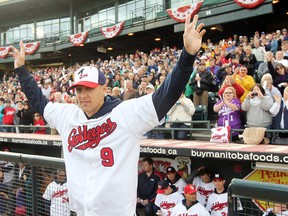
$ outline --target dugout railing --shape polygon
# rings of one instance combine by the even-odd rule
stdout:
[[[232,180],[228,188],[228,215],[231,216],[245,215],[246,216],[262,216],[266,215],[271,216],[275,215],[279,216],[283,215],[288,215],[288,211],[287,207],[288,201],[288,187],[287,185],[253,181],[238,179],[232,179]],[[237,206],[237,197],[241,199],[242,204],[243,208],[241,211],[238,211]],[[254,202],[248,202],[252,200]]]
[[[13,215],[42,216],[46,216],[50,215],[50,207],[48,202],[42,197],[49,183],[51,183],[56,177],[57,169],[65,169],[64,159],[51,157],[33,155],[5,152],[0,151],[0,169],[4,178],[0,178],[0,215],[7,216]],[[16,214],[16,206],[21,207],[22,214]],[[25,167],[22,173],[19,171],[22,166],[23,163]]]
[[[2,170],[7,173],[12,171],[13,175],[19,171],[17,164],[22,163],[29,167],[30,175],[22,182],[17,179],[18,175],[17,174],[9,181],[4,183],[7,185],[6,191],[8,198],[3,199],[3,197],[0,198],[0,215],[15,215],[16,204],[21,203],[25,205],[26,211],[25,215],[30,216],[46,216],[50,215],[50,208],[45,202],[42,197],[47,185],[55,178],[57,169],[65,169],[64,159],[51,157],[5,152],[0,152],[0,163]],[[228,188],[228,206],[229,216],[241,215],[250,216],[262,216],[263,212],[260,208],[266,205],[278,215],[286,215],[280,212],[279,208],[282,207],[282,212],[286,210],[286,205],[288,202],[288,186],[276,184],[256,182],[238,179],[233,179]],[[17,197],[16,191],[22,187],[23,194],[22,198]],[[239,198],[243,208],[242,210],[237,209],[237,198]],[[8,169],[4,170],[7,164],[12,165],[12,169]],[[0,190],[2,193],[4,188],[1,185]]]

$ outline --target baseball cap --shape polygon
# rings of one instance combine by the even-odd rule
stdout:
[[[197,192],[197,190],[196,186],[192,185],[193,184],[189,184],[185,186],[187,187],[184,188],[184,194],[192,194]]]
[[[220,173],[215,173],[213,176],[213,180],[224,180],[224,178],[222,174]]]
[[[239,38],[243,38],[243,36],[239,36]]]
[[[106,78],[104,74],[105,73],[100,72],[96,67],[90,66],[86,66],[79,68],[74,74],[74,81],[75,81],[73,85],[69,87],[68,91],[69,91],[73,88],[77,87],[78,86],[83,86],[91,88],[95,88],[99,86],[100,85],[104,85],[106,82]]]
[[[228,44],[232,44],[232,41],[228,41]]]
[[[174,167],[170,166],[171,167],[167,167],[166,172],[167,173],[175,173],[176,171]]]
[[[169,182],[166,180],[162,180],[158,182],[158,185],[157,194],[164,194],[165,190],[168,186],[170,186]]]

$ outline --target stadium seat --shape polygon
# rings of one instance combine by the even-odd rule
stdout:
[[[192,120],[207,120],[207,110],[206,106],[202,105],[199,105],[195,106],[195,112],[193,116],[192,115]]]

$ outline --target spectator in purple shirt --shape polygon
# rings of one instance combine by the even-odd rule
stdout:
[[[241,117],[240,113],[241,103],[239,99],[237,97],[236,90],[232,87],[228,87],[224,90],[223,97],[214,105],[213,110],[218,113],[218,126],[228,126],[228,125],[233,129],[238,129],[242,128]],[[232,140],[237,140],[238,134],[238,132],[233,132],[232,137],[233,135]]]
[[[279,63],[277,63],[273,66],[271,62],[272,61],[268,61],[268,67],[273,79],[273,85],[278,88],[282,95],[283,97],[283,92],[286,86],[288,86],[288,70],[283,64]]]

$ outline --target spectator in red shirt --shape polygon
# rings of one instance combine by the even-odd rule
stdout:
[[[13,125],[14,119],[14,115],[16,111],[11,105],[11,101],[10,100],[6,100],[5,103],[3,111],[2,109],[2,114],[4,114],[3,119],[3,125]],[[12,132],[14,131],[12,127],[3,127],[3,132]]]
[[[243,94],[244,94],[244,90],[239,84],[235,82],[234,78],[230,75],[227,75],[225,78],[225,79],[218,93],[221,97],[226,88],[230,86],[234,88],[236,91],[237,98],[240,99]]]
[[[34,122],[34,126],[44,126],[46,125],[44,120],[42,116],[38,113],[35,113],[34,116],[33,120]],[[42,127],[39,127],[38,129],[37,127],[34,133],[37,134],[46,134],[46,128]]]

